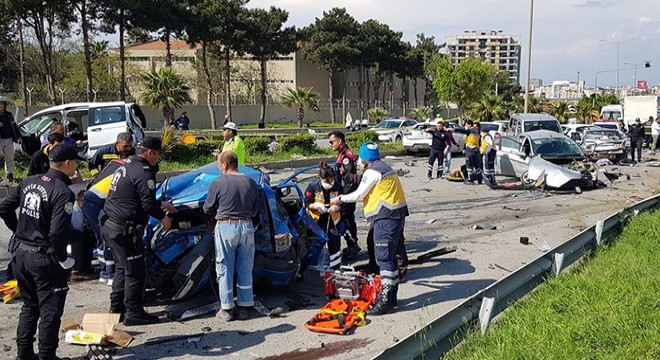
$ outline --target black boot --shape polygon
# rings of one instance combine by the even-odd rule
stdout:
[[[152,315],[148,314],[144,309],[140,308],[135,310],[127,310],[123,323],[126,326],[147,325],[154,324],[159,322],[159,317]]]
[[[35,355],[33,346],[31,343],[29,346],[25,345],[19,345],[17,349],[17,355],[16,360],[37,360],[39,359],[37,355]]]
[[[396,285],[382,284],[378,302],[367,310],[367,315],[383,315],[394,311],[394,304],[396,297],[397,287]]]

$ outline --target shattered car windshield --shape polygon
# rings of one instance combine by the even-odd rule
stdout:
[[[562,133],[558,123],[553,120],[549,120],[545,121],[524,121],[524,131],[527,132],[538,130],[548,130],[560,133]]]
[[[401,123],[402,122],[396,121],[384,121],[373,127],[376,128],[398,128]]]
[[[579,157],[583,156],[581,148],[573,141],[567,138],[556,138],[541,138],[532,140],[534,153],[541,155],[544,157]]]

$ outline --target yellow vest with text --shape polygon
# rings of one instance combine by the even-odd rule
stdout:
[[[377,184],[372,187],[363,200],[363,204],[364,214],[367,221],[372,221],[382,219],[402,219],[409,215],[407,204],[403,188],[395,171],[383,161],[377,160],[368,169],[381,173],[381,179]]]
[[[245,165],[245,146],[243,140],[237,135],[231,139],[224,142],[222,151],[233,151],[237,156],[239,165]]]

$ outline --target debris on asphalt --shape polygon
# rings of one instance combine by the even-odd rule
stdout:
[[[629,196],[629,199],[636,201],[639,201],[643,199],[639,196],[640,195],[635,194],[633,194]]]
[[[198,338],[204,336],[204,333],[196,333],[198,334],[184,335],[170,336],[158,337],[147,340],[144,344],[144,346],[149,346],[161,344],[166,343],[186,340],[190,338]]]
[[[502,209],[514,211],[527,211],[530,209],[524,208],[520,208],[510,207],[505,205],[501,207],[503,208]]]
[[[552,248],[552,246],[545,241],[544,242],[539,248],[539,251],[544,252],[550,251]]]
[[[384,159],[398,159],[400,158],[395,156],[389,155],[384,157],[386,158]]]
[[[475,230],[496,230],[497,228],[497,226],[496,225],[486,224],[484,225],[474,225],[472,228]]]
[[[530,237],[522,236],[520,238],[520,243],[524,245],[529,245],[529,238]]]
[[[417,160],[412,160],[410,161],[406,161],[403,163],[407,166],[413,167],[416,166]]]
[[[500,269],[508,272],[512,272],[512,270],[510,270],[496,263],[495,262],[494,266]]]
[[[420,264],[433,258],[439,256],[444,255],[455,252],[457,249],[456,245],[449,247],[445,247],[428,251],[424,253],[409,261],[409,264]]]
[[[425,222],[425,223],[430,225],[431,224],[432,224],[436,221],[438,220],[436,219],[430,219]]]
[[[200,329],[202,330],[200,331],[206,332],[210,332],[212,329],[209,327],[204,327]]]
[[[410,170],[404,169],[397,169],[397,171],[396,171],[398,176],[404,176],[410,173]]]
[[[651,162],[647,162],[645,165],[649,167],[660,167],[660,161],[649,161]]]
[[[608,160],[610,159],[602,158],[604,159],[599,159],[596,163],[596,165],[601,166],[606,166],[613,165],[612,161]]]
[[[11,346],[7,345],[3,345],[3,351],[5,351],[6,352],[11,350]]]

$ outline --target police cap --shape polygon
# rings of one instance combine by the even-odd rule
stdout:
[[[148,149],[156,151],[162,151],[162,144],[161,139],[156,137],[146,136],[142,141],[138,143],[138,147],[142,147]]]
[[[50,161],[58,163],[59,162],[63,162],[67,160],[78,160],[85,161],[86,159],[80,156],[74,146],[67,144],[60,144],[53,147],[49,153],[48,157]]]

